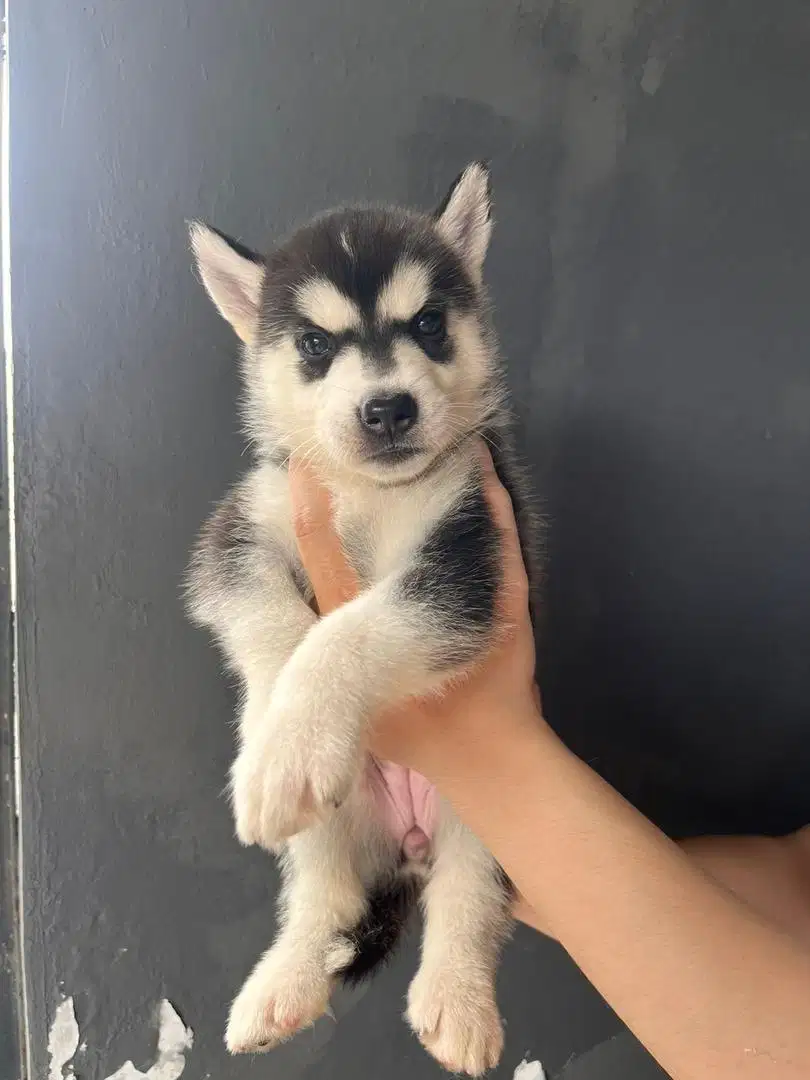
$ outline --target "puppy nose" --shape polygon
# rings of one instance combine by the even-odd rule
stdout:
[[[418,414],[418,405],[413,396],[405,392],[389,397],[380,397],[367,400],[363,405],[360,412],[362,424],[372,433],[380,436],[391,437],[405,433],[415,424]]]

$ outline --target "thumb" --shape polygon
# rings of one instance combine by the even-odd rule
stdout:
[[[357,577],[344,556],[339,538],[334,528],[330,493],[311,468],[293,459],[290,465],[290,488],[294,528],[300,558],[314,591],[319,613],[324,615],[352,599],[358,592]]]

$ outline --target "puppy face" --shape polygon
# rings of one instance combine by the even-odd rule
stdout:
[[[244,340],[248,427],[259,446],[297,454],[333,470],[362,474],[380,483],[397,483],[419,474],[440,454],[483,424],[497,403],[499,380],[481,285],[481,270],[491,227],[489,177],[485,167],[475,164],[465,170],[434,217],[400,210],[347,210],[330,213],[303,228],[264,261],[236,248],[218,234],[196,223],[191,227],[192,244],[204,282],[214,302]]]

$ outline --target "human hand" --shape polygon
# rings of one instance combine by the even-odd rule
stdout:
[[[376,755],[417,770],[435,782],[472,759],[485,761],[493,738],[508,738],[511,729],[542,723],[538,690],[534,681],[535,649],[528,604],[529,588],[511,502],[496,473],[489,452],[482,445],[481,452],[485,494],[502,537],[503,576],[498,603],[498,629],[489,650],[476,665],[439,694],[428,698],[412,699],[387,709],[378,719],[371,736],[371,749]],[[358,581],[343,553],[333,526],[329,493],[309,466],[293,460],[290,475],[295,530],[302,562],[314,589],[319,613],[324,615],[352,599],[358,593]]]

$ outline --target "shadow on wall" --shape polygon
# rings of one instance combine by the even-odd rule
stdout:
[[[426,208],[439,204],[445,180],[424,166],[427,160],[457,161],[459,170],[470,160],[485,158],[493,162],[494,233],[486,271],[488,281],[508,284],[498,289],[495,319],[510,365],[511,387],[516,400],[526,402],[534,369],[541,364],[541,328],[546,322],[546,308],[551,292],[551,255],[548,243],[555,185],[563,155],[558,126],[551,119],[535,118],[531,130],[521,131],[514,120],[498,113],[485,102],[431,95],[420,102],[413,132],[403,143],[408,202]]]
[[[548,717],[572,748],[671,834],[783,830],[799,826],[791,817],[791,797],[810,768],[804,718],[796,703],[810,695],[810,673],[805,645],[810,635],[810,611],[805,603],[808,568],[802,564],[799,537],[775,535],[771,518],[751,496],[747,477],[730,475],[724,466],[631,422],[620,412],[611,413],[603,401],[583,401],[562,432],[548,508],[550,516],[545,641],[540,653],[541,677]],[[777,745],[767,736],[776,723],[782,735]]]

